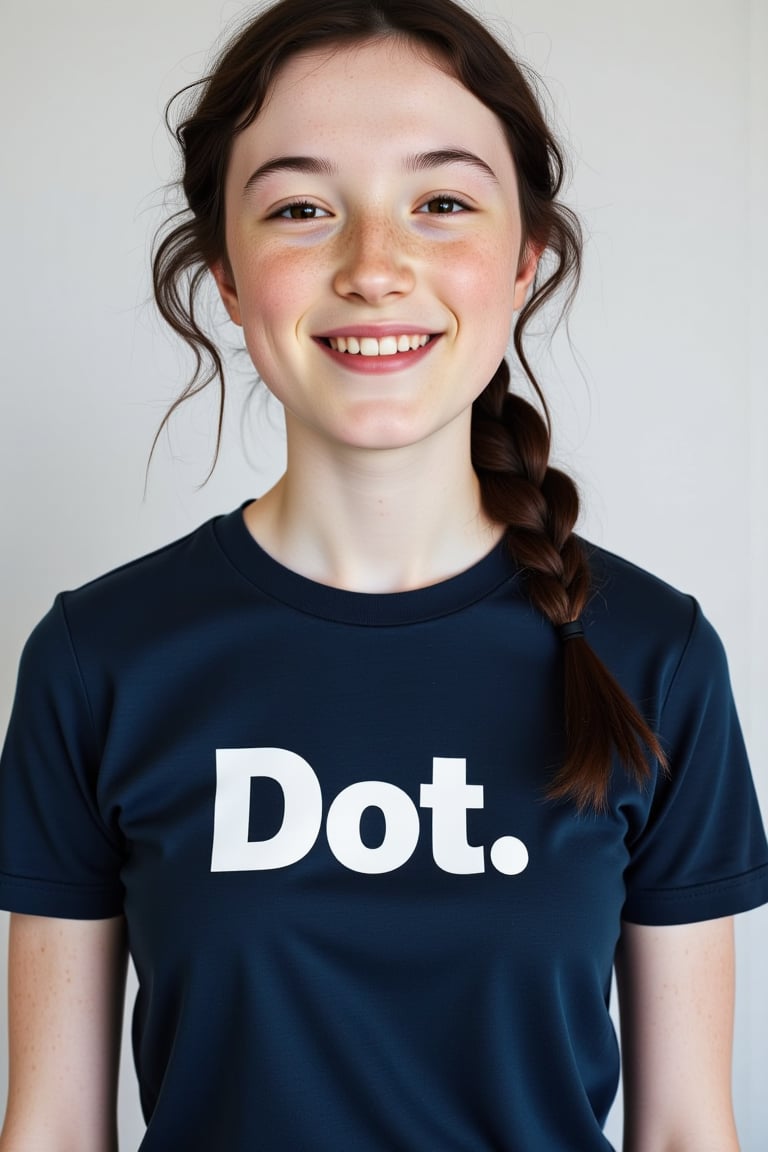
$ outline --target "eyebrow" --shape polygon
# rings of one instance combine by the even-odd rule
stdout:
[[[453,164],[461,164],[476,168],[484,175],[491,178],[497,184],[498,178],[492,168],[477,155],[465,149],[453,148],[442,149],[414,154],[407,157],[405,165],[409,171],[421,171]]]
[[[321,158],[308,156],[283,156],[270,159],[255,170],[248,179],[243,190],[245,194],[274,172],[293,171],[309,174],[322,175],[334,175],[338,169],[331,162]]]
[[[337,174],[338,168],[325,158],[298,155],[274,157],[257,168],[248,179],[243,190],[244,194],[250,191],[272,174],[283,171],[293,171],[307,174],[329,176]],[[467,165],[478,170],[498,184],[498,178],[492,168],[477,155],[467,150],[458,148],[447,148],[407,155],[404,164],[406,170],[415,172],[428,170],[453,164]]]

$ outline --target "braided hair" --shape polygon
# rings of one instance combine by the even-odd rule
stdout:
[[[510,390],[510,369],[504,360],[473,405],[471,450],[485,511],[492,520],[506,526],[506,538],[532,603],[558,630],[579,620],[590,594],[590,571],[585,549],[573,531],[580,507],[575,484],[565,473],[550,466],[550,421],[544,397],[525,353],[523,338],[528,322],[554,294],[565,288],[565,310],[580,279],[581,234],[577,218],[558,198],[564,175],[563,156],[540,107],[533,74],[511,56],[479,21],[452,0],[281,0],[247,22],[221,53],[208,76],[176,95],[166,110],[166,121],[178,96],[187,96],[187,106],[174,132],[182,157],[181,185],[188,207],[173,215],[157,234],[153,255],[153,282],[158,311],[194,352],[194,372],[167,412],[154,441],[179,404],[215,382],[219,390],[217,458],[224,412],[225,378],[221,352],[197,319],[199,294],[213,263],[225,261],[224,185],[233,138],[254,120],[280,67],[293,55],[320,47],[336,47],[392,36],[420,45],[498,117],[506,136],[517,172],[523,248],[547,252],[546,274],[541,261],[529,297],[516,320],[513,339],[517,359],[540,401],[538,408]],[[573,801],[579,809],[605,807],[615,757],[640,786],[650,775],[649,757],[666,764],[656,735],[590,646],[581,628],[572,627],[563,634],[565,756],[546,792],[551,799]]]

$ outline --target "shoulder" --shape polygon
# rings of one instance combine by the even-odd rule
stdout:
[[[596,651],[621,681],[632,681],[639,677],[646,692],[653,683],[663,697],[680,677],[727,679],[727,664],[721,641],[695,597],[672,586],[664,580],[622,557],[584,541],[592,575],[592,593],[584,614],[585,627]]]
[[[186,571],[188,575],[193,575],[195,570],[189,567],[194,562],[205,562],[206,556],[215,546],[215,525],[222,517],[217,517],[204,523],[190,532],[150,552],[146,553],[100,575],[80,586],[62,593],[69,605],[96,605],[103,600],[108,600],[148,589],[155,589],[176,578],[180,571]]]
[[[645,623],[659,617],[666,625],[678,622],[684,627],[690,625],[692,612],[696,602],[690,594],[674,587],[653,573],[608,550],[582,540],[588,558],[592,580],[592,594],[589,609],[595,616],[605,611],[609,614],[627,613]]]
[[[199,613],[202,605],[211,604],[211,586],[221,582],[222,574],[230,575],[231,569],[217,541],[217,524],[228,517],[216,517],[175,541],[109,571],[78,587],[60,592],[50,610],[35,628],[24,651],[40,658],[51,658],[54,649],[61,653],[66,647],[101,649],[112,647],[117,651],[128,649],[141,637],[155,636],[159,639],[168,629],[177,630],[189,624]]]
[[[698,602],[690,593],[677,589],[656,575],[609,551],[582,540],[588,558],[591,575],[591,592],[584,619],[594,627],[609,632],[618,630],[628,635],[659,634],[673,640],[685,642],[701,613]]]

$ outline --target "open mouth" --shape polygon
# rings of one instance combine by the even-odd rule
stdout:
[[[357,337],[353,336],[320,338],[322,343],[334,351],[350,355],[373,358],[390,356],[417,350],[427,345],[434,337],[429,334],[403,334],[399,335],[389,335],[379,338],[365,336]]]

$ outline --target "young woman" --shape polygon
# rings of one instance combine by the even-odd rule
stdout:
[[[14,914],[11,937],[11,1084],[1,1152],[114,1149],[117,1046],[127,946],[140,977],[133,1040],[147,1130],[142,1152],[280,1150],[596,1152],[610,1147],[601,1129],[617,1087],[620,1062],[607,1004],[614,963],[620,988],[627,1151],[737,1149],[729,1087],[733,984],[732,915],[768,899],[768,853],[719,643],[694,601],[573,534],[579,504],[572,481],[549,465],[548,419],[511,384],[504,356],[513,324],[516,359],[538,393],[522,342],[530,316],[579,270],[578,225],[558,200],[562,160],[522,72],[474,18],[445,0],[284,0],[248,25],[220,58],[178,131],[189,212],[172,221],[156,250],[155,286],[161,312],[198,353],[198,371],[183,396],[224,379],[218,350],[197,322],[196,293],[209,271],[262,379],[286,409],[287,472],[267,494],[162,550],[60,598],[26,645],[0,779],[0,896]]]

